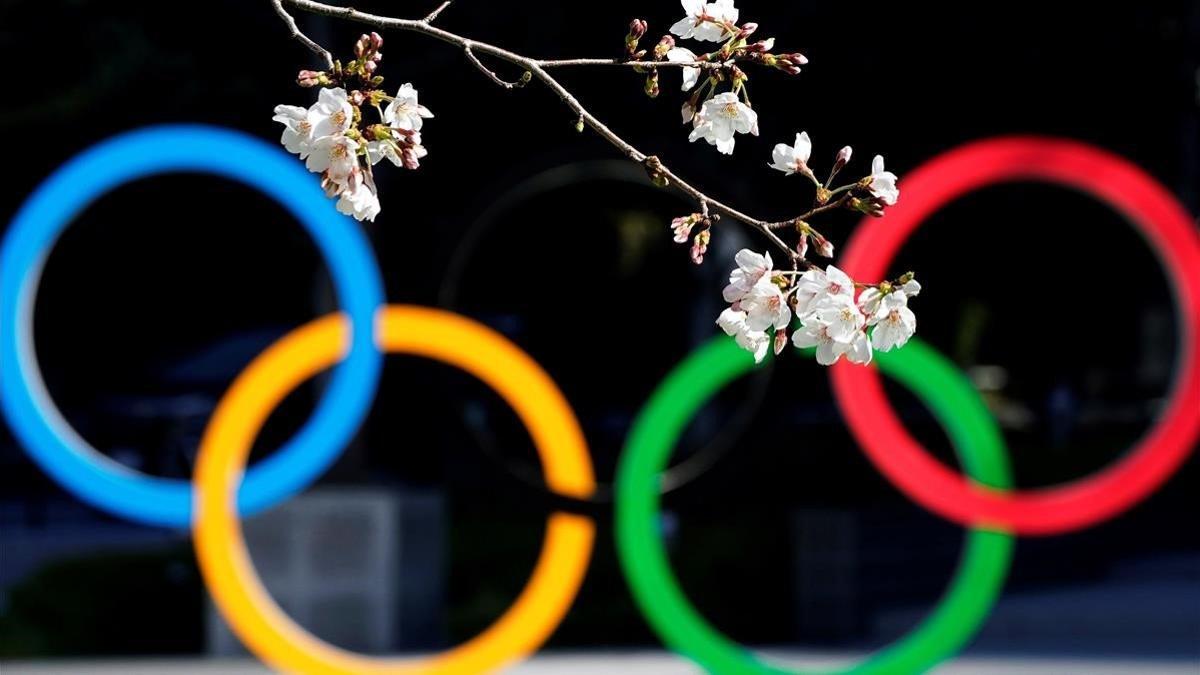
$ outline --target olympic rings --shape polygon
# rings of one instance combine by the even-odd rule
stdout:
[[[530,580],[512,607],[481,635],[446,653],[416,661],[367,658],[332,647],[298,628],[269,597],[253,569],[238,518],[277,503],[303,489],[330,465],[364,419],[375,391],[385,350],[429,357],[462,368],[490,386],[512,406],[534,439],[550,490],[570,498],[589,499],[597,489],[585,440],[567,401],[537,363],[500,335],[464,317],[438,310],[384,305],[381,279],[366,240],[354,224],[337,214],[307,173],[288,155],[238,133],[201,126],[165,126],[129,133],[97,145],[66,164],[33,193],[18,212],[0,248],[0,409],[29,455],[58,483],[88,503],[132,520],[171,527],[194,526],[197,557],[212,598],[239,637],[267,663],[288,671],[349,673],[396,672],[472,673],[500,668],[538,649],[565,616],[587,571],[596,529],[588,517],[562,512],[550,514],[542,550]],[[253,361],[221,400],[202,441],[194,483],[144,476],[109,460],[78,436],[50,400],[36,362],[32,333],[33,301],[48,252],[67,223],[96,197],[126,182],[172,170],[205,172],[241,181],[280,201],[310,233],[326,259],[344,312],[313,321],[286,336]],[[971,528],[956,576],[938,607],[915,631],[846,673],[906,673],[926,670],[961,649],[985,618],[1005,581],[1015,534],[1049,534],[1079,529],[1114,516],[1154,491],[1183,462],[1200,431],[1200,242],[1186,212],[1154,180],[1124,160],[1082,144],[1053,139],[1007,138],[970,144],[937,159],[905,180],[906,198],[881,222],[868,219],[848,247],[842,264],[854,276],[879,279],[902,244],[926,216],[949,201],[984,185],[1011,180],[1043,180],[1083,190],[1125,214],[1150,242],[1172,278],[1181,329],[1181,370],[1164,417],[1127,458],[1089,479],[1051,489],[1012,492],[1003,439],[972,387],[943,359],[921,341],[877,357],[878,367],[910,388],[940,418],[970,479],[936,462],[904,429],[884,396],[877,369],[838,364],[831,373],[835,393],[851,432],[884,475],[925,508]],[[722,337],[697,351],[667,377],[640,413],[618,467],[616,529],[619,558],[640,609],[666,644],[717,673],[790,673],[760,661],[711,627],[691,606],[676,581],[655,527],[660,498],[657,481],[686,422],[719,387],[753,369],[751,358]],[[303,380],[330,366],[336,371],[314,415],[285,447],[243,474],[250,446],[270,411]]]
[[[337,369],[313,416],[282,450],[249,470],[238,508],[245,515],[276,504],[306,487],[333,462],[363,420],[373,398],[382,362],[371,331],[375,311],[383,302],[382,282],[368,242],[353,222],[338,214],[309,174],[291,157],[249,136],[209,126],[159,126],[128,133],[94,146],[58,169],[21,206],[0,248],[0,363],[0,408],[25,449],[44,471],[82,500],[118,516],[148,524],[184,528],[191,522],[192,493],[189,482],[142,475],[107,458],[81,438],[62,416],[48,394],[37,364],[32,333],[34,299],[48,250],[71,219],[102,194],[129,181],[167,172],[203,172],[229,178],[259,189],[282,204],[306,228],[326,259],[336,291],[354,327],[349,355]]]
[[[1187,457],[1200,432],[1200,266],[1200,239],[1189,215],[1175,199],[1152,178],[1124,159],[1078,142],[1046,138],[1011,137],[973,143],[941,156],[905,178],[905,198],[882,219],[865,218],[843,255],[844,269],[856,278],[882,278],[900,247],[926,217],[948,202],[981,187],[1006,181],[1040,180],[1078,189],[1112,206],[1138,228],[1155,251],[1172,281],[1181,333],[1179,372],[1168,405],[1156,426],[1124,458],[1111,467],[1077,482],[1051,488],[1011,492],[976,485],[935,460],[909,435],[887,401],[875,369],[838,365],[831,373],[835,395],[854,436],[878,469],[913,500],[943,517],[964,525],[989,524],[1031,536],[1070,532],[1112,518],[1146,497],[1164,482]]]
[[[795,672],[767,664],[717,631],[690,605],[672,572],[657,526],[659,499],[656,481],[689,420],[722,386],[755,368],[752,357],[723,335],[693,353],[666,378],[637,416],[617,472],[616,531],[618,556],[639,607],[663,642],[709,671],[723,675],[789,675]],[[839,672],[856,675],[924,672],[958,651],[976,633],[1000,592],[1011,561],[1013,535],[972,528],[954,580],[935,612],[907,637],[856,666]],[[939,417],[967,471],[978,480],[1002,489],[1011,483],[1003,439],[978,395],[944,358],[916,339],[900,351],[877,354],[879,366],[914,392]]]
[[[346,349],[348,325],[340,315],[329,315],[292,332],[255,359],[222,399],[203,438],[195,476],[196,495],[195,544],[202,573],[216,605],[245,644],[266,663],[287,672],[322,673],[473,673],[493,671],[537,649],[563,619],[587,571],[594,539],[594,522],[585,516],[558,512],[549,516],[544,546],[532,577],[512,607],[483,634],[446,653],[424,660],[373,659],[349,653],[316,639],[286,617],[261,586],[245,546],[233,498],[255,436],[272,409],[300,382],[337,362]],[[512,406],[531,434],[542,462],[548,485],[559,494],[586,499],[595,488],[591,461],[581,429],[565,398],[538,364],[496,332],[460,316],[439,310],[391,305],[381,313],[380,349],[429,357],[462,368],[490,386]]]

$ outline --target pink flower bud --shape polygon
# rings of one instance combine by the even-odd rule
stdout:
[[[696,109],[690,100],[684,103],[681,109],[682,122],[686,124],[692,121],[696,114]]]
[[[701,214],[694,213],[687,216],[679,217],[672,220],[671,227],[674,233],[673,240],[677,243],[686,243],[690,237],[693,227],[701,218]]]
[[[774,46],[774,38],[767,38],[767,39],[752,43],[746,46],[746,50],[751,53],[768,53]]]
[[[416,170],[419,166],[419,157],[415,148],[411,146],[404,148],[401,153],[402,162],[405,168],[411,170]]]
[[[777,329],[774,336],[773,350],[775,355],[779,355],[783,351],[787,344],[788,338],[786,329]]]
[[[876,199],[872,198],[862,198],[854,197],[849,200],[848,204],[848,208],[859,211],[865,214],[875,217],[882,217],[884,214],[884,205]]]
[[[847,145],[842,148],[838,153],[835,161],[842,166],[849,162],[852,156],[852,147]]]
[[[631,22],[629,28],[628,38],[635,41],[639,40],[647,33],[648,25],[645,20],[635,18]]]
[[[808,64],[808,59],[802,54],[796,53],[779,55],[776,59],[775,67],[789,74],[794,75],[800,73],[800,66]]]
[[[834,248],[832,243],[824,237],[814,232],[812,235],[817,254],[823,257],[832,258],[834,254]]]
[[[297,77],[297,84],[302,87],[311,87],[319,85],[323,73],[321,72],[309,70],[300,70]]]
[[[850,160],[852,155],[852,147],[847,145],[842,148],[837,154],[835,159],[835,163],[831,170],[829,182],[845,167]]]
[[[366,98],[364,94],[359,90],[352,90],[348,96],[348,100],[355,106],[361,106]]]
[[[377,51],[381,49],[383,45],[383,39],[379,33],[375,32],[370,33],[370,38],[371,46],[373,51]]]
[[[809,247],[808,234],[806,233],[802,233],[796,246],[796,250],[799,256],[803,259],[806,255]]]
[[[748,22],[740,28],[737,35],[737,39],[745,39],[754,33],[758,29],[758,24],[753,22]]]
[[[654,55],[656,60],[661,60],[665,59],[668,52],[676,46],[674,38],[669,35],[664,35],[654,47]]]
[[[698,265],[702,263],[709,244],[711,235],[709,230],[706,229],[695,235],[690,253],[693,263]]]

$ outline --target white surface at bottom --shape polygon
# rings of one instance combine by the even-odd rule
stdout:
[[[1127,657],[1021,657],[1005,656],[965,656],[945,664],[933,672],[943,675],[1197,675],[1200,671],[1200,659],[1156,661]],[[271,671],[253,660],[205,659],[131,659],[28,662],[0,661],[0,672],[4,675],[207,675],[255,675]],[[515,675],[608,675],[618,672],[622,675],[693,675],[702,671],[689,662],[666,652],[647,651],[643,652],[597,652],[541,654],[506,671]],[[809,669],[844,665],[858,658],[855,654],[819,652],[769,651],[770,661],[781,666]]]

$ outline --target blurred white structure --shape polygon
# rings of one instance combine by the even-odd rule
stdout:
[[[356,488],[316,488],[289,500],[274,509],[243,521],[244,534],[255,568],[271,596],[292,619],[318,638],[352,651],[376,654],[440,643],[443,580],[442,501],[439,496],[407,490]],[[208,653],[217,657],[247,654],[215,608],[210,603],[207,622]]]

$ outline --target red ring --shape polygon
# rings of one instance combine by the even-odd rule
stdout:
[[[1197,359],[1200,312],[1200,238],[1189,214],[1164,187],[1129,161],[1094,147],[1068,140],[1037,137],[1004,137],[971,143],[941,155],[907,176],[903,182],[904,197],[881,219],[865,218],[846,248],[841,265],[853,278],[882,279],[901,246],[926,217],[947,203],[983,186],[1010,181],[1042,181],[1077,189],[1111,206],[1139,229],[1165,267],[1173,286],[1181,337],[1177,377],[1164,415],[1127,455],[1112,466],[1083,479],[1055,487],[1003,492],[976,484],[933,458],[905,429],[886,398],[877,369],[839,363],[830,372],[836,399],[849,427],[871,462],[900,490],[927,509],[964,526],[989,526],[1027,535],[1047,535],[1076,530],[1104,521],[1131,507],[1159,487],[1187,458],[1200,431],[1200,363]]]

